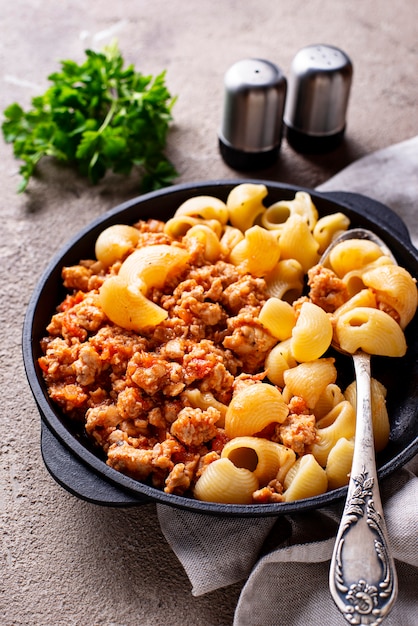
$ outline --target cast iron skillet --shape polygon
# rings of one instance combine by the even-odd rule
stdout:
[[[65,295],[61,282],[61,270],[64,265],[77,264],[80,259],[93,258],[95,240],[103,229],[115,223],[133,223],[139,219],[154,218],[167,220],[183,201],[195,195],[213,195],[225,200],[230,190],[241,182],[264,183],[270,191],[265,201],[266,206],[283,199],[293,199],[296,192],[302,190],[310,193],[320,216],[342,210],[350,219],[352,227],[358,226],[372,229],[389,245],[400,264],[408,269],[413,276],[418,277],[418,252],[411,243],[406,227],[399,217],[385,206],[364,196],[342,192],[318,193],[312,190],[268,181],[250,180],[223,180],[178,185],[133,199],[118,206],[97,219],[68,242],[49,264],[32,295],[24,322],[23,335],[23,355],[27,377],[41,417],[41,450],[46,467],[59,484],[78,497],[97,504],[115,506],[133,506],[152,501],[206,514],[249,517],[294,513],[326,506],[344,499],[347,488],[336,489],[323,495],[289,503],[243,505],[231,505],[203,502],[165,493],[122,474],[107,466],[101,454],[49,399],[37,360],[41,353],[39,342],[56,307]],[[395,471],[413,457],[418,450],[418,405],[417,398],[418,376],[418,362],[417,315],[407,328],[407,341],[409,348],[406,356],[400,359],[372,357],[372,374],[388,387],[388,408],[391,424],[390,442],[378,458],[379,478],[383,478]],[[341,384],[345,385],[353,380],[351,359],[335,355]]]

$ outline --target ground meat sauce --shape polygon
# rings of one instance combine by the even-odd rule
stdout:
[[[268,296],[264,279],[254,277],[222,259],[210,265],[205,259],[199,246],[193,241],[190,262],[185,271],[168,281],[162,290],[152,289],[147,296],[168,312],[168,319],[140,334],[121,328],[110,322],[100,307],[99,289],[108,276],[118,274],[120,261],[106,270],[99,261],[88,260],[62,270],[63,282],[70,293],[58,307],[47,328],[47,335],[42,341],[43,356],[39,360],[50,396],[69,418],[81,421],[89,437],[105,452],[108,465],[119,471],[170,493],[191,496],[193,486],[207,465],[217,459],[228,439],[221,425],[222,408],[228,405],[236,389],[245,384],[257,384],[266,376],[263,367],[267,354],[277,342],[256,318]],[[278,428],[270,429],[270,438],[292,448],[300,455],[314,440],[314,418],[299,406],[294,406],[287,421]],[[171,242],[163,231],[164,223],[153,220],[136,224],[140,234],[138,247]],[[280,501],[283,488],[278,482],[255,494],[255,502]],[[198,408],[191,401],[192,390],[211,395],[213,406]]]

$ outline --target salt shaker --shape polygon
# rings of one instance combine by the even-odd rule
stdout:
[[[224,77],[224,103],[221,127],[219,133],[219,148],[224,161],[233,168],[239,170],[255,170],[267,168],[277,160],[282,139],[283,117],[287,85],[287,81],[280,68],[268,60],[253,58],[247,58],[239,61],[230,67]]]

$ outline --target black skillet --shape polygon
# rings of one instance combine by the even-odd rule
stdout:
[[[264,183],[269,192],[265,202],[266,206],[278,200],[292,199],[297,191],[306,191],[311,194],[320,216],[342,210],[350,219],[352,227],[364,227],[374,231],[388,244],[400,264],[408,269],[413,276],[418,277],[418,252],[411,243],[406,226],[398,216],[387,207],[367,197],[343,192],[319,193],[312,190],[268,181],[250,180],[223,180],[178,185],[125,202],[97,219],[68,242],[49,264],[35,289],[29,304],[23,327],[23,355],[27,378],[41,417],[41,450],[46,467],[57,482],[68,491],[80,498],[100,505],[117,506],[135,506],[149,502],[157,502],[207,514],[249,517],[286,514],[316,509],[342,500],[346,494],[346,488],[337,489],[320,496],[289,503],[243,505],[228,505],[204,502],[165,493],[122,474],[107,466],[102,456],[81,431],[76,428],[49,399],[37,359],[41,355],[40,340],[45,334],[45,329],[57,305],[64,297],[61,276],[61,267],[78,263],[80,259],[93,257],[95,240],[103,229],[115,223],[133,223],[139,219],[154,218],[167,220],[183,201],[195,195],[213,195],[225,200],[230,190],[241,182]],[[391,424],[391,434],[388,446],[378,457],[378,472],[381,479],[396,471],[418,452],[418,405],[417,398],[418,364],[417,315],[407,328],[408,353],[401,359],[374,357],[372,363],[372,374],[388,387],[388,408]],[[349,359],[335,355],[342,362],[337,362],[341,386],[353,380],[352,366]]]

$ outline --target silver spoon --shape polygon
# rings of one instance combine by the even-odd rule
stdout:
[[[334,601],[349,624],[374,626],[380,624],[392,608],[397,596],[397,577],[393,558],[391,554],[378,483],[373,434],[371,404],[371,379],[370,356],[361,350],[352,355],[356,378],[357,397],[356,414],[356,428],[354,452],[346,501],[337,536],[331,561],[329,580],[330,591]],[[373,232],[363,229],[354,229],[344,233],[333,242],[321,257],[320,264],[325,265],[331,249],[343,240],[352,239],[368,239],[378,244],[384,253],[396,261],[389,249]],[[333,346],[343,354],[347,354],[339,346]]]

